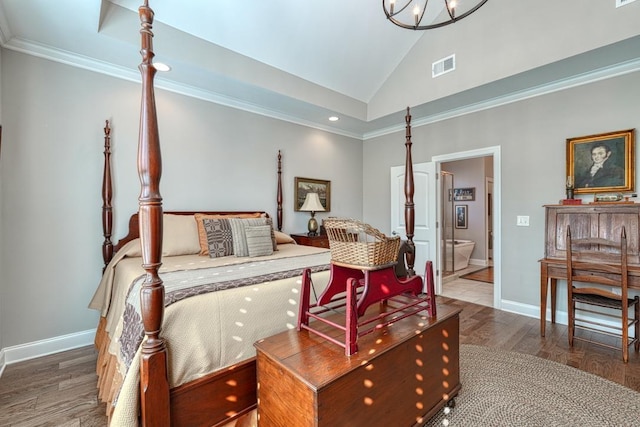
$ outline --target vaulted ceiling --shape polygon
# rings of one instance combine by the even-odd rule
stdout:
[[[616,7],[616,1],[552,0],[523,1],[490,0],[473,15],[453,25],[424,32],[401,29],[387,21],[379,0],[271,1],[204,0],[149,0],[149,6],[155,11],[154,48],[157,60],[171,65],[172,71],[156,75],[157,87],[273,117],[364,139],[404,127],[404,108],[411,106],[415,123],[427,122],[597,79],[640,69],[640,1],[627,0],[624,7]],[[139,81],[140,46],[138,8],[143,0],[0,0],[0,41],[4,47],[131,80]],[[455,53],[456,70],[433,80],[431,76],[431,63]],[[337,123],[327,121],[332,114],[341,117]]]

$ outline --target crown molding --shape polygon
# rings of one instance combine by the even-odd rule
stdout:
[[[412,118],[412,128],[423,126],[528,99],[640,71],[640,58],[591,71],[494,98],[429,115]],[[404,120],[398,120],[398,125],[388,126],[376,125],[376,120],[365,123],[366,127],[374,130],[362,132],[345,130],[302,118],[226,95],[177,82],[158,76],[155,81],[156,88],[240,110],[311,128],[365,141],[404,130],[405,126]],[[138,70],[112,64],[92,58],[13,37],[5,42],[7,25],[0,22],[0,39],[4,48],[71,66],[76,67],[129,81],[140,82],[141,78]]]

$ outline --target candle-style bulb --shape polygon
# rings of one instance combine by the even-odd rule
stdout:
[[[390,8],[390,14],[392,15],[394,12],[395,0],[390,0],[389,4]]]
[[[447,8],[447,12],[448,12],[452,20],[456,19],[455,18],[455,9],[457,5],[457,0],[445,0],[445,4]]]
[[[416,4],[413,10],[415,21],[415,25],[418,26],[419,22],[419,18],[420,10],[419,6]]]

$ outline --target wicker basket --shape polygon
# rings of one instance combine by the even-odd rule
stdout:
[[[328,237],[333,262],[349,266],[368,269],[376,269],[396,264],[401,241],[399,236],[388,237],[376,229],[365,223],[352,219],[329,218],[324,220],[324,224]]]

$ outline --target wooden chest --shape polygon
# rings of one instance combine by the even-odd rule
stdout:
[[[460,388],[459,367],[459,310],[439,304],[437,317],[431,318],[414,315],[362,337],[358,340],[359,352],[351,356],[345,356],[343,348],[306,331],[288,331],[257,342],[258,415],[260,427],[319,426],[333,427],[341,425],[371,427],[407,426],[421,425],[458,393]]]

